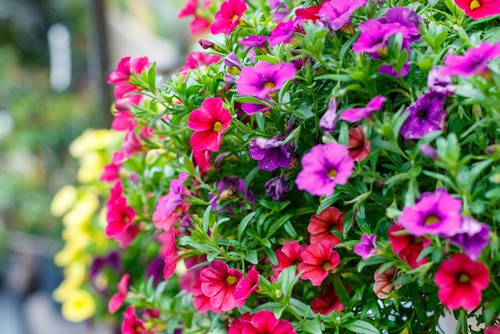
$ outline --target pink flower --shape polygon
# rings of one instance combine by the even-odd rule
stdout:
[[[194,18],[190,25],[190,30],[193,35],[201,32],[205,30],[210,26],[210,22],[207,18],[201,17],[198,13],[210,5],[211,1],[204,1],[201,7],[200,5],[199,7],[198,0],[188,0],[185,6],[179,11],[178,16],[180,18],[190,16],[192,15]]]
[[[261,61],[254,66],[248,66],[242,69],[237,84],[237,90],[239,94],[256,97],[260,99],[272,96],[276,92],[281,89],[286,82],[293,79],[297,71],[292,63],[283,63],[273,64],[263,61]]]
[[[480,304],[483,290],[487,288],[489,284],[489,275],[488,270],[484,264],[472,261],[466,254],[454,254],[449,259],[442,262],[436,274],[435,281],[439,288],[438,295],[441,302],[446,306],[452,309],[457,309],[461,307],[467,310],[472,310]]]
[[[132,74],[132,73],[139,74],[151,65],[147,57],[132,58],[130,57],[124,57],[119,62],[116,69],[109,75],[107,83],[111,84],[122,85],[126,85],[130,84],[129,80]],[[117,96],[118,99],[124,96]]]
[[[174,224],[178,222],[183,213],[187,211],[189,207],[185,202],[184,196],[189,193],[188,189],[182,186],[184,182],[188,177],[189,175],[185,173],[181,173],[178,179],[175,179],[170,182],[170,192],[166,195],[162,196],[159,200],[152,218],[156,228],[168,230],[172,228]]]
[[[242,278],[238,283],[233,297],[237,300],[242,300],[246,301],[247,298],[258,288],[259,284],[259,274],[257,270],[256,271],[254,265],[248,272],[246,278]]]
[[[171,278],[175,271],[179,257],[177,254],[175,233],[174,229],[169,229],[157,237],[158,241],[161,242],[162,247],[160,253],[164,258],[165,265],[163,273],[164,275],[164,279],[168,281]]]
[[[394,252],[413,269],[414,269],[418,266],[425,264],[428,260],[424,257],[418,263],[417,260],[423,248],[428,246],[432,242],[428,239],[423,237],[415,237],[408,233],[405,234],[396,232],[405,231],[405,229],[400,225],[396,224],[391,226],[388,231],[389,235],[388,239],[392,246]]]
[[[120,243],[120,247],[125,247],[132,242],[135,237],[139,232],[138,226],[132,224],[135,217],[135,212],[133,208],[127,205],[127,201],[123,195],[123,190],[121,181],[118,181],[112,189],[111,192],[111,196],[106,204],[107,213],[106,214],[107,225],[105,229],[106,236],[109,238],[113,238]]]
[[[222,3],[219,11],[215,15],[215,22],[212,24],[211,29],[212,34],[217,34],[222,33],[227,35],[228,34],[235,29],[244,13],[247,9],[246,3],[242,0],[227,0]]]
[[[239,318],[231,319],[230,322],[228,334],[242,334],[243,330],[245,326],[249,326],[248,324],[250,323],[253,317],[249,312],[245,312],[247,313],[242,314],[241,318]]]
[[[283,320],[279,320],[275,317],[273,312],[267,310],[258,312],[253,315],[251,320],[244,322],[243,327],[242,334],[296,334],[296,332],[293,328],[290,322]]]
[[[485,334],[500,334],[500,323],[495,324],[497,325],[494,324],[488,327],[484,333]]]
[[[243,275],[241,272],[233,268],[230,269],[227,264],[219,260],[216,260],[211,263],[208,268],[203,269],[200,274],[201,290],[205,296],[210,297],[210,302],[213,308],[218,309],[224,312],[231,310],[236,306],[240,307],[244,305],[245,300],[235,300],[234,294],[235,296],[236,287]]]
[[[108,304],[108,309],[110,313],[114,313],[123,305],[128,292],[129,283],[130,279],[130,275],[128,274],[124,274],[121,279],[118,285],[118,293],[114,295],[113,295]]]
[[[360,120],[368,118],[375,111],[381,109],[386,100],[386,98],[382,96],[377,96],[369,101],[365,107],[359,108],[353,108],[345,110],[340,117],[340,119],[352,123],[360,121]]]
[[[343,232],[343,221],[345,214],[335,207],[331,206],[324,209],[317,217],[316,215],[312,216],[310,222],[308,226],[308,231],[311,235],[310,240],[311,244],[315,244],[319,243],[324,240],[328,240],[335,246],[341,242],[339,238],[332,233],[332,230]]]
[[[218,63],[221,57],[217,55],[213,55],[202,52],[196,51],[189,54],[187,58],[186,64],[180,69],[179,73],[185,73],[195,69],[201,68],[205,68],[212,64]]]
[[[486,17],[493,16],[500,14],[500,0],[454,0],[457,6],[464,10],[466,14],[475,20]]]
[[[212,152],[208,150],[202,150],[198,151],[193,151],[193,154],[195,166],[199,166],[202,173],[207,171],[210,167],[211,163],[211,154]]]
[[[328,284],[326,288],[323,288],[321,294],[316,296],[311,302],[310,306],[313,312],[325,315],[332,313],[333,311],[337,312],[341,312],[346,308],[340,300],[332,284]]]
[[[201,108],[194,110],[189,116],[188,127],[196,132],[190,137],[190,143],[194,151],[206,150],[207,149],[214,152],[219,150],[222,139],[222,135],[228,127],[232,119],[231,115],[227,109],[223,108],[223,101],[219,98],[208,98],[202,103]]]
[[[123,315],[124,318],[121,327],[122,334],[148,334],[152,332],[147,332],[143,323],[136,315],[136,311],[134,306],[129,306],[126,310]]]
[[[276,254],[278,261],[278,267],[273,268],[274,275],[272,277],[272,281],[276,281],[281,272],[285,269],[291,266],[296,266],[296,272],[298,272],[298,267],[301,261],[300,254],[307,248],[304,245],[300,246],[297,240],[287,242],[283,245],[281,249],[276,250]]]
[[[302,261],[299,266],[299,270],[304,272],[301,277],[303,279],[309,279],[314,286],[319,286],[324,279],[332,272],[336,270],[336,267],[341,263],[339,255],[336,251],[333,251],[333,244],[330,242],[325,240],[317,244],[310,245],[302,252],[301,257]]]
[[[210,297],[206,296],[201,289],[201,285],[200,272],[196,276],[191,288],[191,292],[193,293],[193,304],[195,308],[199,311],[203,313],[210,311],[217,313],[221,313],[222,311],[213,307],[210,301]]]
[[[396,278],[396,275],[398,270],[397,268],[387,269],[383,272],[380,272],[380,268],[375,271],[374,278],[375,284],[374,282],[373,290],[377,297],[381,299],[386,299],[389,295],[389,293],[393,290],[393,283]],[[401,285],[397,285],[394,287],[397,291],[397,289],[401,288]]]
[[[489,70],[487,66],[490,61],[500,57],[500,43],[492,44],[484,42],[477,46],[469,49],[464,55],[450,55],[445,58],[445,65],[441,71],[441,74],[449,76],[454,75],[459,75],[467,77],[474,75],[480,75],[485,73]]]

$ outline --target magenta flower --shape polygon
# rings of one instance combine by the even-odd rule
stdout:
[[[489,243],[489,239],[490,229],[489,225],[475,221],[472,217],[467,216],[463,216],[461,227],[457,230],[451,230],[445,237],[453,243],[459,246],[463,251],[466,254],[473,260],[477,260],[480,256],[483,250]]]
[[[398,219],[398,223],[403,225],[411,234],[418,237],[426,234],[437,235],[446,235],[451,231],[458,230],[461,226],[461,217],[462,201],[454,198],[447,193],[445,189],[439,188],[433,193],[424,193],[419,201],[415,205],[404,208],[402,214]]]
[[[253,96],[261,99],[267,97],[277,91],[283,86],[285,82],[294,78],[297,71],[294,65],[289,63],[279,63],[274,65],[265,61],[261,61],[255,66],[249,66],[242,69],[237,85],[237,90],[239,94],[244,95]]]
[[[431,132],[442,130],[445,126],[445,121],[446,113],[444,109],[444,105],[446,100],[446,96],[430,91],[422,95],[416,100],[414,104],[409,106],[404,112],[410,114],[401,127],[400,132],[403,137],[407,140],[412,139],[419,139]]]
[[[439,94],[446,96],[452,95],[455,91],[456,87],[452,85],[451,78],[448,76],[443,74],[443,67],[433,67],[428,74],[427,85],[430,91]]]
[[[123,321],[121,327],[121,332],[124,334],[147,334],[151,332],[146,331],[144,324],[141,319],[138,318],[136,314],[136,310],[134,306],[129,306],[126,310],[123,315]]]
[[[353,13],[358,9],[366,5],[367,0],[331,0],[326,2],[325,2],[319,11],[318,15],[328,28],[332,31],[337,31],[350,24],[350,18]]]
[[[473,19],[476,20],[487,17],[494,16],[500,14],[500,0],[454,0],[455,4],[463,10],[464,10],[467,15]]]
[[[271,108],[267,106],[262,104],[254,103],[243,103],[241,108],[246,114],[251,115],[260,112],[265,112]]]
[[[299,21],[297,20],[291,20],[289,21],[280,22],[271,33],[269,43],[269,47],[273,47],[282,43],[289,44],[293,36],[295,24]]]
[[[357,122],[363,119],[370,117],[373,112],[381,109],[386,100],[385,96],[376,96],[368,102],[366,106],[361,108],[353,108],[345,110],[340,117],[341,120],[347,121],[351,123]]]
[[[130,278],[130,274],[124,274],[120,280],[119,284],[118,285],[118,293],[114,295],[113,295],[108,304],[108,309],[110,313],[114,313],[123,305],[128,292]]]
[[[216,12],[215,16],[215,20],[211,27],[211,34],[217,34],[222,33],[227,35],[233,31],[239,23],[241,18],[246,10],[247,10],[247,6],[243,0],[227,0],[221,4],[220,10]]]
[[[336,267],[341,263],[339,255],[336,251],[333,251],[333,243],[325,240],[317,244],[310,245],[300,254],[302,262],[299,265],[299,271],[303,271],[301,278],[304,279],[309,279],[314,286],[319,286],[322,282],[331,272],[336,271]]]
[[[369,235],[365,233],[361,238],[360,242],[354,246],[353,252],[359,255],[365,260],[377,254],[377,247],[375,242],[377,236],[373,234]]]
[[[248,272],[246,277],[241,279],[238,283],[233,297],[237,300],[246,300],[258,288],[260,279],[259,278],[259,274],[257,270],[256,271],[254,265]]]
[[[291,9],[281,0],[269,0],[269,5],[270,7],[273,11],[273,21],[277,22],[281,22],[285,20],[291,11]]]
[[[361,30],[361,34],[358,40],[353,45],[353,51],[356,53],[366,52],[370,53],[370,56],[379,58],[385,56],[387,50],[389,38],[403,31],[407,32],[407,29],[403,27],[398,23],[394,23],[386,24],[374,19],[370,19],[360,24],[359,29]]]
[[[483,290],[487,288],[489,284],[489,275],[487,267],[482,263],[472,261],[466,254],[454,254],[449,259],[442,262],[435,276],[435,282],[439,288],[438,295],[441,302],[450,309],[457,309],[461,307],[467,310],[473,310],[480,304]]]
[[[190,32],[194,35],[203,31],[210,26],[210,21],[206,18],[199,16],[198,13],[202,11],[204,6],[206,9],[212,2],[204,0],[201,7],[199,4],[199,0],[188,0],[186,4],[178,13],[178,18],[188,17],[192,15],[194,18],[190,25]]]
[[[189,193],[188,189],[182,186],[184,182],[188,177],[189,175],[185,173],[181,173],[178,179],[175,179],[170,182],[170,192],[166,195],[162,196],[159,200],[152,218],[156,228],[168,230],[172,228],[174,224],[178,222],[184,212],[188,211],[188,206],[185,202],[185,195]]]
[[[354,161],[349,155],[348,150],[345,146],[335,143],[328,143],[326,144],[314,146],[302,159],[302,165],[303,169],[299,173],[296,179],[296,184],[298,189],[307,191],[313,195],[332,195],[336,184],[345,184],[353,171]]]
[[[213,55],[202,52],[195,51],[190,53],[187,58],[186,63],[179,71],[181,73],[186,73],[192,70],[200,68],[205,68],[212,64],[214,64],[220,61],[220,56],[216,55]]]
[[[126,247],[134,240],[139,231],[138,227],[132,223],[135,217],[135,211],[131,206],[127,205],[127,201],[123,194],[123,190],[121,181],[117,181],[111,192],[111,196],[105,205],[107,210],[106,215],[107,225],[105,229],[105,233],[108,238],[112,238],[119,242],[121,247]]]
[[[336,126],[337,120],[337,118],[338,102],[336,98],[331,98],[329,102],[328,108],[327,110],[320,120],[319,124],[320,128],[324,131],[325,134],[330,135],[334,132]]]
[[[245,38],[240,41],[239,40],[239,44],[246,46],[253,47],[262,48],[266,46],[269,41],[270,37],[268,36],[251,36]]]
[[[271,171],[280,167],[289,168],[291,155],[287,150],[287,146],[277,136],[271,139],[259,138],[251,140],[249,147],[249,154],[252,159],[259,161],[258,166],[261,170]]]
[[[291,323],[285,320],[278,320],[275,316],[273,312],[265,310],[256,313],[252,316],[251,320],[243,323],[243,327],[242,334],[296,334],[296,332],[292,326]]]
[[[411,9],[407,7],[394,7],[390,8],[382,18],[378,19],[381,23],[398,23],[408,29],[407,36],[409,42],[415,42],[421,39],[419,30],[419,26],[422,21],[421,17],[417,14]]]
[[[276,250],[276,256],[278,260],[278,267],[273,267],[273,274],[271,281],[276,281],[281,272],[285,269],[291,266],[296,266],[296,272],[298,272],[298,267],[301,261],[300,254],[307,248],[304,245],[300,246],[297,240],[287,242],[283,245],[281,249]]]
[[[129,83],[130,78],[133,73],[138,74],[140,73],[150,66],[150,63],[147,57],[137,57],[139,58],[124,57],[119,62],[116,69],[110,74],[107,81],[109,84],[124,85],[128,85],[132,86],[131,90],[138,89]],[[124,96],[122,95],[117,96],[118,99]]]
[[[232,310],[235,306],[240,307],[244,305],[245,300],[236,300],[234,296],[238,282],[242,279],[243,274],[234,268],[229,268],[227,264],[220,260],[216,260],[211,263],[208,268],[203,269],[200,274],[201,290],[203,294],[210,298],[210,302],[213,307],[224,312]]]
[[[488,62],[496,58],[500,57],[500,42],[493,45],[487,42],[484,42],[479,45],[468,50],[465,55],[460,56],[450,55],[445,58],[445,66],[441,73],[444,75],[459,75],[467,77],[474,75],[480,75],[488,71],[487,66]]]
[[[203,313],[210,311],[217,313],[222,313],[222,311],[213,307],[210,301],[210,297],[206,296],[201,289],[200,272],[194,276],[195,277],[194,281],[190,287],[193,294],[193,304],[195,308],[199,311]]]
[[[190,143],[194,151],[209,150],[214,152],[219,150],[222,139],[222,135],[228,127],[232,119],[231,115],[227,109],[223,108],[223,101],[219,98],[207,98],[202,103],[201,108],[195,110],[189,115],[188,124],[187,124],[189,128],[195,131],[190,139]]]

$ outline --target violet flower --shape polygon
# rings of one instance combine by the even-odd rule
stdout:
[[[254,202],[253,196],[253,192],[249,188],[247,193],[245,193],[245,180],[240,178],[234,177],[225,177],[220,181],[216,185],[219,191],[219,195],[217,196],[217,200],[211,200],[217,195],[211,194],[209,196],[209,200],[211,203],[212,210],[215,210],[218,204],[221,204],[231,198],[239,198],[246,201],[250,202]],[[226,212],[230,213],[234,212],[226,206],[225,208],[219,210],[218,213]],[[241,204],[238,204],[238,207],[241,207]]]
[[[249,115],[251,115],[260,112],[264,112],[270,109],[271,108],[267,106],[262,104],[254,103],[243,103],[241,107],[244,112]]]
[[[358,40],[353,45],[353,50],[355,53],[368,52],[372,57],[381,58],[387,53],[388,42],[390,37],[395,35],[400,32],[407,33],[407,29],[398,23],[392,23],[386,24],[374,19],[370,19],[360,24],[359,29],[361,30],[361,34]]]
[[[407,36],[408,40],[412,43],[420,40],[421,38],[419,30],[419,26],[422,21],[421,17],[417,14],[411,9],[406,7],[394,7],[389,9],[383,17],[378,19],[379,22],[384,23],[398,23],[408,29]]]
[[[266,46],[269,41],[270,37],[268,36],[251,36],[245,38],[239,42],[239,44],[250,47],[264,48]]]
[[[472,260],[476,261],[480,256],[483,250],[489,243],[489,239],[490,229],[489,225],[475,221],[472,217],[467,216],[463,216],[461,222],[461,227],[457,230],[453,230],[444,237],[461,248],[465,254],[467,254]]]
[[[332,31],[337,31],[351,24],[350,19],[351,15],[358,9],[366,5],[367,0],[331,0],[324,3],[319,11],[318,15],[323,23]]]
[[[375,242],[377,237],[375,234],[369,235],[365,233],[361,238],[360,242],[354,246],[353,252],[359,255],[365,260],[377,254],[377,247]]]
[[[456,88],[453,84],[452,86],[451,78],[447,75],[443,75],[443,67],[433,67],[428,74],[427,85],[430,91],[441,95],[448,96],[453,94]]]
[[[324,132],[325,134],[330,135],[334,132],[336,126],[337,120],[337,118],[338,102],[336,98],[331,98],[329,102],[328,108],[327,110],[320,120],[319,125]]]
[[[417,237],[427,234],[436,235],[446,235],[451,231],[461,228],[461,217],[462,201],[449,195],[444,188],[439,188],[433,193],[425,192],[417,203],[412,206],[404,208],[402,214],[398,219],[398,223],[402,225],[413,235]]]
[[[307,191],[313,195],[332,195],[336,184],[345,184],[353,171],[354,161],[349,155],[348,149],[344,146],[339,144],[330,142],[326,144],[314,146],[308,153],[303,156],[302,161],[302,170],[298,175],[296,179],[296,184],[298,189]]]
[[[289,192],[289,184],[286,180],[285,176],[278,176],[267,181],[264,186],[266,192],[271,196],[273,200],[279,200],[280,198],[287,197]]]
[[[436,160],[438,157],[436,149],[429,144],[425,144],[420,146],[420,150],[424,156]]]
[[[234,52],[232,52],[222,60],[227,67],[231,68],[235,68],[239,70],[243,69],[243,65],[239,60]]]
[[[482,74],[488,71],[487,66],[488,62],[496,58],[500,57],[500,42],[492,45],[487,42],[484,42],[479,45],[468,50],[465,55],[460,56],[450,55],[445,58],[445,67],[441,73],[444,75],[461,75],[467,77],[478,74]]]
[[[446,113],[444,109],[444,105],[446,97],[440,94],[435,93],[431,91],[424,94],[419,97],[414,104],[409,106],[404,112],[410,114],[403,124],[400,130],[401,135],[407,140],[410,139],[419,139],[431,132],[442,130],[445,126],[445,119]]]
[[[368,102],[366,106],[361,108],[353,108],[345,110],[340,117],[340,119],[351,123],[357,122],[363,119],[370,117],[373,112],[381,109],[386,100],[385,96],[376,96]]]
[[[277,135],[271,139],[259,138],[252,140],[249,145],[249,154],[252,159],[259,160],[258,167],[262,170],[272,171],[280,167],[289,168],[290,162],[290,154],[287,150],[286,144],[284,144]]]
[[[294,65],[290,63],[279,63],[274,65],[268,62],[262,61],[253,66],[248,66],[242,69],[237,84],[237,90],[239,94],[256,97],[261,99],[269,96],[279,90],[283,86],[285,82],[294,78],[297,71]]]

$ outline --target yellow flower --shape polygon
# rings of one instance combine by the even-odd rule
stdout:
[[[99,200],[96,195],[91,193],[87,193],[80,199],[77,202],[74,206],[63,218],[63,223],[68,226],[81,226],[89,223],[92,217],[97,210],[99,206]]]
[[[64,248],[55,254],[54,261],[59,267],[63,267],[67,266],[76,261],[79,262],[83,262],[87,263],[90,259],[89,254],[83,249],[78,245],[69,242],[65,244]]]
[[[96,308],[95,302],[91,294],[84,290],[78,290],[74,290],[69,294],[68,298],[63,301],[62,308],[62,314],[64,318],[70,321],[75,322],[79,322],[87,319],[93,316],[95,312]]]
[[[93,151],[101,150],[105,149],[110,146],[120,138],[124,135],[113,131],[104,129],[98,130],[88,129],[72,142],[69,148],[70,153],[73,157],[78,158],[82,157],[86,153]]]
[[[87,265],[83,262],[74,262],[67,266],[64,270],[65,279],[63,280],[70,286],[75,288],[79,287],[83,285],[87,278]]]
[[[73,205],[77,197],[77,191],[75,187],[71,185],[66,185],[59,190],[54,197],[51,203],[50,209],[53,216],[59,217],[69,210]]]
[[[80,167],[77,173],[77,180],[81,183],[87,183],[99,180],[100,176],[102,173],[106,162],[103,156],[96,152],[89,152],[82,155],[80,163]]]

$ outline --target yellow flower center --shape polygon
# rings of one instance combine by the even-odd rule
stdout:
[[[333,180],[336,176],[338,172],[337,171],[335,168],[332,168],[328,173],[329,178]]]
[[[463,274],[463,272],[459,277],[458,279],[459,283],[466,283],[470,282],[470,278],[467,274]]]
[[[233,22],[237,20],[238,19],[238,15],[237,14],[233,14],[232,21]]]
[[[213,130],[216,132],[220,132],[222,129],[222,125],[221,123],[217,121],[218,122],[215,122],[213,126]]]
[[[228,285],[232,285],[236,283],[237,282],[237,278],[234,276],[227,276],[226,281],[226,282]]]
[[[381,47],[377,50],[378,56],[379,54],[382,58],[383,57],[387,56],[388,52],[388,47],[386,46],[382,47]]]
[[[479,8],[481,5],[479,1],[477,0],[473,0],[472,2],[471,0],[470,6],[470,10],[473,10]]]
[[[268,83],[267,81],[264,85],[264,88],[273,89],[275,86],[274,82],[270,81]]]
[[[322,268],[325,270],[329,270],[331,267],[331,263],[327,262],[325,263],[324,264]]]
[[[424,224],[426,226],[432,225],[441,221],[440,220],[437,216],[433,215],[430,215],[425,219]]]

